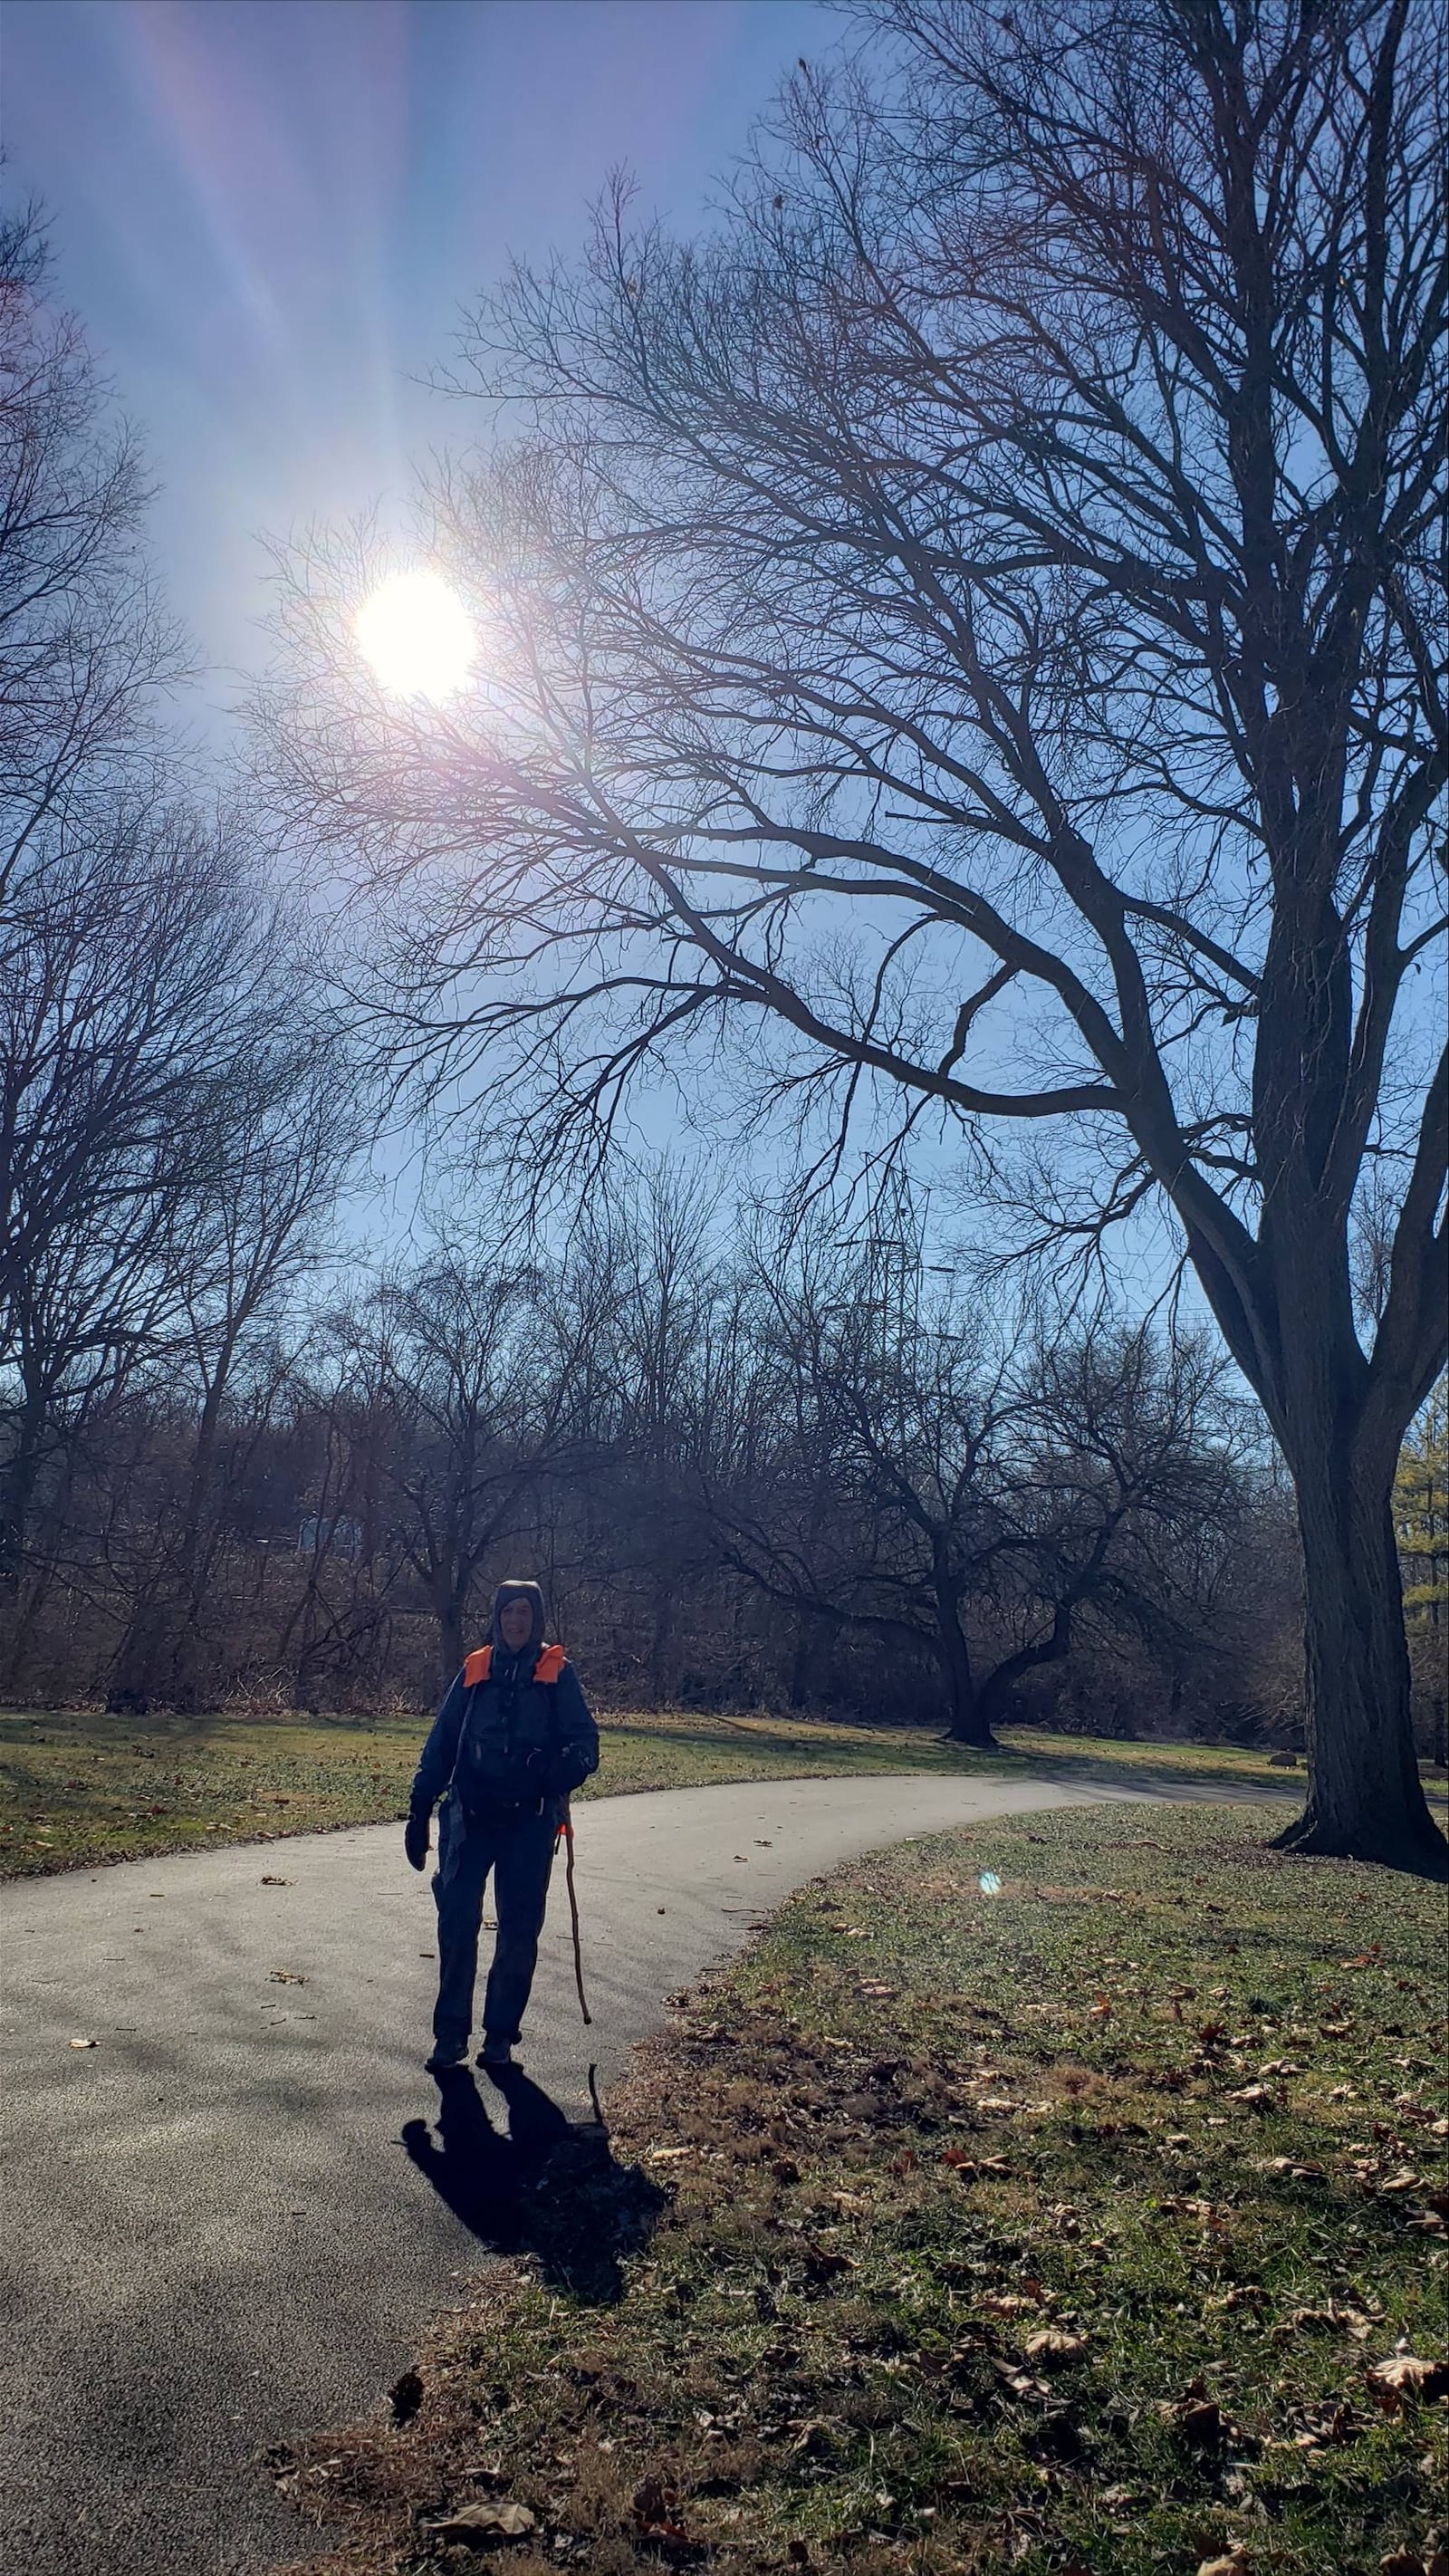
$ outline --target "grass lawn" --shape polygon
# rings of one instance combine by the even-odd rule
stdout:
[[[521,2248],[444,2321],[382,2416],[273,2463],[283,2491],[345,2531],[306,2576],[367,2576],[480,2565],[489,2513],[523,2532],[505,2550],[516,2576],[569,2566],[616,2576],[673,2566],[740,2576],[783,2570],[1109,2576],[1215,2569],[1218,2576],[1445,2576],[1446,2318],[1443,1893],[1380,1870],[1264,1852],[1264,1813],[1187,1804],[1023,1815],[904,1845],[807,1887],[741,1961],[685,1995],[608,2106],[612,2135],[574,2131],[518,2198],[497,2241]]]
[[[423,1717],[113,1717],[100,1713],[0,1712],[0,1878],[152,1855],[217,1841],[247,1841],[400,1817],[427,1724]],[[664,1712],[603,1718],[601,1768],[584,1795],[783,1776],[925,1770],[961,1772],[1015,1765],[1086,1779],[1129,1765],[1142,1769],[1145,1785],[1282,1786],[1282,1778],[1258,1757],[1223,1748],[1137,1746],[1019,1732],[1003,1734],[1003,1752],[985,1757],[944,1745],[934,1731],[877,1730],[814,1720]]]

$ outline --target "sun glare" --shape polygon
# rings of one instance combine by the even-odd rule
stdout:
[[[462,602],[438,573],[422,569],[395,574],[379,586],[358,614],[355,631],[361,651],[383,689],[412,698],[436,702],[455,695],[466,683],[476,655],[476,632]]]

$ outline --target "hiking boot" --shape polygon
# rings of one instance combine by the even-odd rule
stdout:
[[[499,2067],[513,2064],[512,2043],[507,2040],[486,2034],[476,2062],[483,2067]]]

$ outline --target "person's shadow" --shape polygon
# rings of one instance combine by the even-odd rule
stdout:
[[[611,2304],[623,2294],[620,2257],[646,2242],[666,2195],[636,2168],[621,2166],[613,2159],[606,2131],[594,2122],[574,2125],[557,2103],[515,2065],[497,2068],[492,2077],[508,2106],[508,2134],[493,2125],[469,2069],[462,2066],[439,2075],[440,2106],[433,2134],[421,2118],[405,2123],[400,2138],[412,2163],[470,2232],[493,2251],[536,2253],[550,2282],[586,2304]]]

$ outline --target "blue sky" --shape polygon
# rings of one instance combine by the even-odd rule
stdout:
[[[408,455],[469,435],[467,412],[413,381],[447,359],[459,309],[497,276],[509,255],[577,244],[590,200],[616,165],[632,169],[647,203],[689,225],[786,66],[836,40],[840,28],[813,0],[5,0],[0,12],[0,122],[8,196],[36,193],[50,210],[61,297],[76,308],[145,444],[160,490],[152,517],[158,566],[209,667],[203,699],[215,722],[237,693],[236,674],[264,657],[262,563],[256,535],[395,501],[406,485]]]

